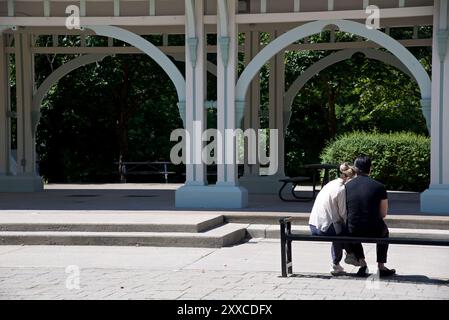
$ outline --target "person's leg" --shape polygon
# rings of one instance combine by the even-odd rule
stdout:
[[[332,242],[331,251],[332,261],[333,259],[333,264],[338,265],[339,265],[342,259],[343,253],[343,243],[337,242]],[[335,229],[333,225],[331,225],[324,235],[329,236],[335,236],[337,235]]]
[[[394,275],[397,271],[394,269],[388,269],[385,265],[387,258],[388,244],[377,244],[377,259],[379,272],[379,276],[382,277],[386,277]],[[383,223],[383,224],[380,231],[378,236],[380,237],[387,238],[389,237],[389,232],[388,228],[384,222]]]
[[[366,276],[367,274],[367,266],[364,253],[363,247],[361,243],[357,243],[352,242],[354,243],[349,243],[348,246],[350,250],[355,256],[358,263],[358,266],[360,266],[360,268],[357,273],[358,276]],[[355,231],[353,230],[348,230],[348,234],[349,236],[353,236],[355,237],[360,236],[360,233],[353,232]],[[350,262],[349,260],[348,263]]]
[[[378,264],[383,266],[387,261],[387,254],[389,245],[387,244],[377,244],[376,247],[377,258],[377,262]],[[384,223],[379,234],[378,233],[378,237],[384,238],[388,238],[389,236],[389,231],[386,225]]]
[[[365,258],[364,251],[363,247],[361,243],[351,243],[350,245],[349,243],[350,251],[355,255],[358,260],[364,260]]]
[[[313,225],[309,225],[310,230],[312,235],[321,236],[324,234],[317,228],[315,228],[317,227]]]
[[[350,254],[353,255],[353,251],[352,253],[350,243],[341,243],[342,247],[346,252],[346,254]],[[339,236],[346,236],[350,235],[348,233],[345,225],[342,225],[342,228],[340,233]]]
[[[343,268],[338,264],[341,260],[342,252],[338,252],[338,245],[336,250],[332,244],[331,251],[332,260],[333,262],[331,272],[334,275],[340,274],[344,272]],[[325,232],[323,232],[317,228],[313,225],[309,225],[310,230],[312,234],[312,235],[323,236],[335,236],[336,234],[334,227],[332,226]]]

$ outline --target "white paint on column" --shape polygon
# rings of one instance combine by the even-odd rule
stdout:
[[[114,16],[118,17],[119,15],[120,17],[120,0],[114,0]]]
[[[235,19],[236,5],[236,1],[224,1],[227,5],[228,21],[220,21],[222,15],[218,13],[217,34],[220,36],[225,36],[229,37],[229,41],[228,61],[226,66],[223,60],[222,50],[217,49],[217,58],[218,62],[217,67],[217,129],[224,134],[226,129],[234,130],[237,126],[236,121],[236,112],[235,93],[237,57],[237,25]],[[237,176],[237,164],[217,165],[218,172],[217,176],[217,185],[226,186],[234,186],[238,185]],[[228,160],[235,163],[235,139],[229,139],[230,148],[225,152],[219,146],[217,151],[225,156],[224,160]],[[223,140],[227,143],[226,136]]]
[[[369,0],[363,0],[363,9],[367,9],[365,8],[369,6]]]
[[[189,133],[190,143],[190,150],[187,154],[189,158],[186,167],[186,184],[191,185],[206,185],[206,166],[202,163],[201,153],[204,143],[202,140],[202,134],[206,128],[204,103],[206,99],[206,76],[205,59],[206,55],[205,48],[204,17],[202,0],[187,0],[185,4],[190,6],[189,16],[186,13],[186,24],[185,28],[186,44],[185,56],[186,84],[186,111],[185,120],[186,128]],[[168,36],[164,33],[163,38],[164,45],[168,45]],[[193,51],[194,45],[190,46],[195,38],[197,42],[196,51]],[[196,60],[191,55],[192,53],[196,55]]]
[[[246,95],[245,102],[246,100],[243,122],[243,131],[251,127],[251,93],[249,90]],[[244,47],[244,62],[245,68],[252,59],[251,54],[251,31],[245,32]],[[251,165],[247,164],[249,163],[248,158],[248,154],[251,149],[248,141],[244,141],[244,175],[251,175]]]
[[[419,29],[418,26],[414,26],[413,29],[413,39],[418,39],[418,33]]]
[[[10,120],[8,116],[10,109],[10,102],[9,95],[10,97],[9,76],[9,55],[5,51],[6,42],[5,35],[0,34],[0,175],[9,174],[10,142]]]
[[[300,0],[294,0],[294,12],[300,12]]]
[[[149,0],[149,15],[151,16],[155,16],[155,0]]]
[[[443,63],[441,63],[438,50],[432,50],[432,81],[431,117],[431,185],[449,184],[449,143],[446,139],[449,135],[449,114],[448,110],[449,106],[449,97],[448,90],[443,89],[449,87],[449,55],[447,52]],[[440,28],[446,26],[448,14],[444,15],[446,19],[442,19],[441,11],[446,6],[441,2],[435,2],[433,26],[433,40],[432,47],[437,49],[439,45],[437,35]],[[442,103],[443,113],[441,118],[440,102]],[[443,90],[443,97],[441,100],[440,90]]]
[[[284,109],[283,102],[284,104],[285,81],[285,71],[284,54],[283,50],[276,55],[276,129],[278,129],[278,150],[270,150],[270,152],[277,152],[278,167],[276,171],[277,175],[285,176],[285,157],[284,124]],[[278,31],[276,35],[278,38],[282,33]]]
[[[85,47],[86,45],[86,39],[85,34],[81,34],[80,37],[80,45],[81,47]]]
[[[278,129],[278,148],[277,152],[278,160],[278,167],[276,173],[278,175],[284,176],[284,149],[283,102],[283,98],[285,90],[284,83],[284,53],[282,50],[270,60],[269,83],[269,129]],[[278,30],[270,33],[270,40],[272,41],[281,34]],[[274,151],[271,149],[270,153]]]
[[[442,30],[446,30],[448,25],[448,0],[440,0],[440,6],[439,25],[439,29]]]
[[[248,90],[246,100],[246,106],[244,120],[244,129],[253,128],[251,129],[258,130],[260,126],[259,123],[260,93],[260,79],[257,75],[252,81],[250,86],[250,90]],[[245,141],[245,167],[244,176],[259,176],[259,167],[257,155],[257,151],[258,147],[256,141]],[[258,31],[250,31],[245,34],[245,64],[246,66],[259,51],[260,44]],[[249,152],[254,152],[255,149],[255,162],[257,163],[248,164],[250,157]]]
[[[30,45],[30,35],[26,33],[22,34],[17,34],[15,39],[16,54],[17,104],[17,151],[18,173],[26,174],[30,175],[35,174],[35,145],[32,133],[31,109],[34,80],[34,75],[31,50]]]
[[[399,0],[399,7],[405,7],[405,0]]]
[[[328,0],[328,11],[333,11],[334,9],[334,0]]]
[[[15,0],[8,0],[7,6],[8,8],[8,15],[9,17],[13,17],[15,14]]]
[[[449,87],[449,41],[446,41],[446,53],[443,62],[439,64],[444,71],[442,79],[443,83],[439,87],[442,92],[442,116],[440,120],[441,140],[440,146],[442,147],[441,165],[442,167],[442,183],[449,186],[449,90],[445,90]],[[439,29],[448,32],[449,8],[449,0],[440,0]],[[435,73],[432,74],[439,74]]]
[[[266,13],[267,11],[267,0],[260,0],[260,12],[262,13]]]
[[[51,8],[51,1],[49,0],[44,0],[43,4],[44,8],[44,15],[45,17],[49,17],[50,16]]]
[[[198,38],[197,59],[195,69],[196,76],[195,93],[195,121],[199,122],[200,129],[195,138],[195,143],[198,147],[199,154],[196,154],[196,161],[200,163],[196,165],[195,176],[195,181],[200,184],[204,185],[207,183],[206,170],[206,165],[202,162],[201,154],[204,144],[202,140],[202,134],[207,127],[207,115],[204,106],[207,96],[207,73],[206,62],[207,58],[206,49],[206,38],[204,22],[204,0],[194,0],[195,8],[195,27],[196,37]]]
[[[80,0],[80,16],[82,17],[86,16],[86,0]]]

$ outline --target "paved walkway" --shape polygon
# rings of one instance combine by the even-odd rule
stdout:
[[[293,243],[293,252],[295,277],[279,278],[279,242],[275,240],[254,240],[239,246],[219,249],[144,247],[71,247],[43,246],[0,246],[0,299],[195,299],[389,299],[449,299],[449,248],[394,245],[390,249],[389,265],[398,269],[398,275],[388,280],[379,280],[375,278],[361,279],[350,276],[331,277],[328,273],[329,253],[330,245],[326,243]],[[375,246],[365,244],[366,254],[371,270],[375,270]],[[354,268],[344,265],[348,272],[355,272]]]

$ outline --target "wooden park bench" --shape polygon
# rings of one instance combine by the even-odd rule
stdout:
[[[279,219],[280,225],[281,253],[281,271],[282,277],[287,277],[288,275],[293,273],[292,252],[292,241],[308,241],[331,242],[344,242],[377,243],[394,244],[415,245],[438,246],[449,246],[449,240],[437,239],[425,239],[400,237],[378,238],[359,237],[337,236],[319,236],[299,234],[292,233],[291,228],[291,218],[287,217]]]

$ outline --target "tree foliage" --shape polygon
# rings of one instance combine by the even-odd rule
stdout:
[[[83,67],[68,74],[51,89],[43,103],[41,121],[38,128],[37,147],[40,163],[40,173],[50,182],[80,182],[117,181],[117,162],[121,159],[125,161],[145,161],[168,160],[172,144],[169,140],[171,130],[182,127],[177,106],[176,90],[167,75],[152,59],[142,54],[109,56],[100,62]],[[299,174],[299,164],[319,162],[321,153],[326,144],[337,136],[348,132],[359,131],[386,133],[407,131],[427,135],[427,130],[420,109],[420,99],[419,88],[409,76],[392,67],[357,54],[351,58],[329,67],[313,77],[298,94],[293,103],[291,120],[285,137],[286,151],[286,173],[293,176]],[[334,51],[290,51],[285,54],[286,90],[305,69]],[[76,56],[70,55],[36,55],[36,80],[38,85],[59,66]],[[261,128],[268,128],[268,105],[269,69],[266,64],[260,71],[261,95]],[[431,52],[429,48],[410,48],[412,52],[430,73]],[[76,36],[59,36],[58,46],[80,46],[80,38]],[[208,74],[207,91],[207,100],[216,100],[216,78]],[[331,36],[328,31],[309,38],[310,43],[328,42]],[[413,31],[408,28],[392,31],[397,39],[411,38]],[[87,37],[87,46],[98,45],[107,46],[107,38]],[[209,129],[216,127],[216,110],[208,109],[207,113]],[[336,32],[336,41],[358,41],[357,36]],[[184,36],[169,37],[170,44],[184,45]],[[38,41],[43,47],[52,45],[53,37],[40,37]],[[155,44],[162,45],[162,36],[145,36]],[[216,45],[216,35],[208,35],[208,45]],[[262,46],[269,42],[268,34],[264,33],[260,37]],[[239,54],[239,73],[244,69],[243,55]],[[216,64],[216,53],[208,53],[208,60]],[[418,30],[422,34],[429,34],[431,29],[423,27]],[[175,62],[180,70],[184,71],[184,62]],[[127,45],[116,41],[114,45]],[[239,42],[243,43],[244,38],[240,36]]]

